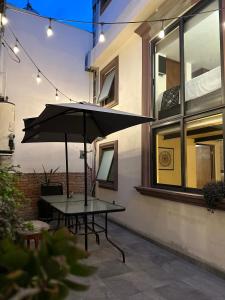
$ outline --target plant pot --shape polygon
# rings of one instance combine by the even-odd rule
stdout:
[[[63,185],[60,183],[52,183],[48,184],[41,184],[41,194],[42,196],[59,195],[63,195]]]
[[[40,199],[38,202],[38,211],[39,219],[43,220],[48,222],[49,221],[53,220],[53,209],[48,203],[43,200]],[[41,195],[44,196],[59,195],[63,195],[63,185],[60,183],[50,183],[49,185],[45,184],[41,184]]]

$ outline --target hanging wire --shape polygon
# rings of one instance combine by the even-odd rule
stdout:
[[[25,48],[16,35],[12,29],[11,26],[7,26],[7,28],[15,39],[20,47],[22,49],[24,53],[30,61],[35,67],[39,73],[40,74],[41,74],[43,78],[45,78],[48,83],[56,90],[57,90],[58,94],[60,94],[63,96],[71,102],[76,102],[74,103],[78,102],[72,99],[68,96],[53,83],[41,70],[34,60]],[[9,48],[19,60],[20,63],[20,61],[19,57],[15,54],[13,50],[5,40],[4,38],[3,40]]]
[[[43,15],[37,14],[33,12],[14,7],[15,6],[6,5],[6,8],[15,11],[35,16],[41,18],[49,20],[50,19],[53,21],[69,23],[91,24],[96,25],[113,25],[132,24],[153,23],[159,22],[163,22],[181,19],[182,18],[189,18],[197,15],[206,14],[218,11],[221,11],[225,9],[225,8],[221,8],[204,11],[193,14],[188,14],[184,16],[177,16],[165,18],[148,20],[130,21],[109,22],[105,22],[103,21],[99,22],[89,21],[84,20],[70,19],[56,18]]]
[[[114,25],[131,24],[154,23],[159,22],[163,23],[167,21],[177,20],[181,19],[188,18],[198,15],[212,13],[212,12],[221,11],[225,8],[209,10],[192,14],[190,14],[183,16],[174,17],[158,19],[149,20],[135,21],[131,21],[109,22],[96,22],[83,20],[69,19],[59,19],[47,16],[42,15],[38,15],[35,13],[30,11],[24,10],[8,5],[6,5],[6,8],[14,11],[31,15],[44,19],[61,22],[74,23],[86,24],[101,25],[102,27],[105,25]],[[66,94],[56,87],[56,85],[42,72],[28,52],[19,40],[12,29],[8,24],[6,28],[11,32],[11,33],[27,57],[46,81],[56,90],[63,96],[71,102],[77,102],[66,95]],[[20,59],[15,53],[11,47],[4,38],[3,40],[2,38],[2,44],[7,50],[9,55],[12,59],[18,63],[20,63]],[[14,58],[10,55],[13,54]]]

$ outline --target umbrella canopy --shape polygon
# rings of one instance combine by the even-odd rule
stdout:
[[[107,108],[105,108],[92,104],[80,102],[81,103],[51,104],[47,104],[43,112],[36,118],[25,119],[25,134],[22,143],[49,142],[65,142],[66,158],[67,190],[67,197],[69,197],[68,154],[67,143],[70,142],[84,143],[84,154],[85,204],[87,207],[87,152],[86,143],[92,143],[97,137],[104,137],[110,134],[130,127],[136,125],[152,121],[152,118],[132,114]]]
[[[80,102],[81,103],[52,104],[47,104],[46,107],[39,117],[25,120],[25,135],[22,143],[47,142],[65,142],[65,133],[67,133],[67,138],[68,142],[75,142],[80,143],[82,142],[91,143],[98,137],[104,137],[110,134],[132,126],[152,121],[152,118],[128,113],[98,106],[97,105]],[[84,125],[86,128],[86,139],[84,142]],[[84,114],[85,115],[85,126],[84,124]]]

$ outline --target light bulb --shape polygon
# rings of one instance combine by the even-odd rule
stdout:
[[[100,43],[104,43],[105,41],[105,36],[103,32],[101,32],[99,36],[99,41]]]
[[[42,80],[40,76],[40,72],[39,70],[36,78],[37,84],[40,84]]]
[[[57,102],[59,99],[58,90],[56,88],[56,95],[55,96]]]
[[[49,25],[47,29],[47,36],[50,37],[54,34],[53,31],[51,24],[51,19],[49,19]]]
[[[103,24],[101,24],[101,32],[99,36],[99,41],[100,43],[104,43],[105,41],[105,37],[103,29]]]
[[[14,53],[17,54],[18,54],[18,53],[20,50],[17,44],[17,41],[15,45],[13,48]]]
[[[165,36],[164,23],[162,20],[162,24],[161,29],[158,36],[159,36],[160,39],[163,39]]]
[[[163,39],[165,36],[165,32],[163,28],[159,33],[159,35],[158,35],[160,39]]]
[[[1,21],[2,25],[4,25],[5,26],[8,22],[8,17],[7,19],[6,15],[2,15],[1,17]]]
[[[53,31],[51,26],[49,26],[47,30],[47,36],[50,37],[53,35]]]

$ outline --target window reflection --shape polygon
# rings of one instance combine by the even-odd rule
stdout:
[[[198,14],[185,23],[184,40],[185,66],[185,99],[186,103],[185,107],[187,112],[193,112],[206,109],[209,107],[215,106],[220,104],[222,100],[221,93],[221,72],[220,49],[219,11],[214,11],[209,13]],[[205,8],[204,11],[210,11],[218,9],[218,1],[215,1]]]
[[[180,112],[179,100],[180,88],[180,63],[179,40],[179,28],[170,33],[162,40],[156,44],[155,49],[156,52],[155,57],[155,98],[156,116],[160,119],[174,115]]]

